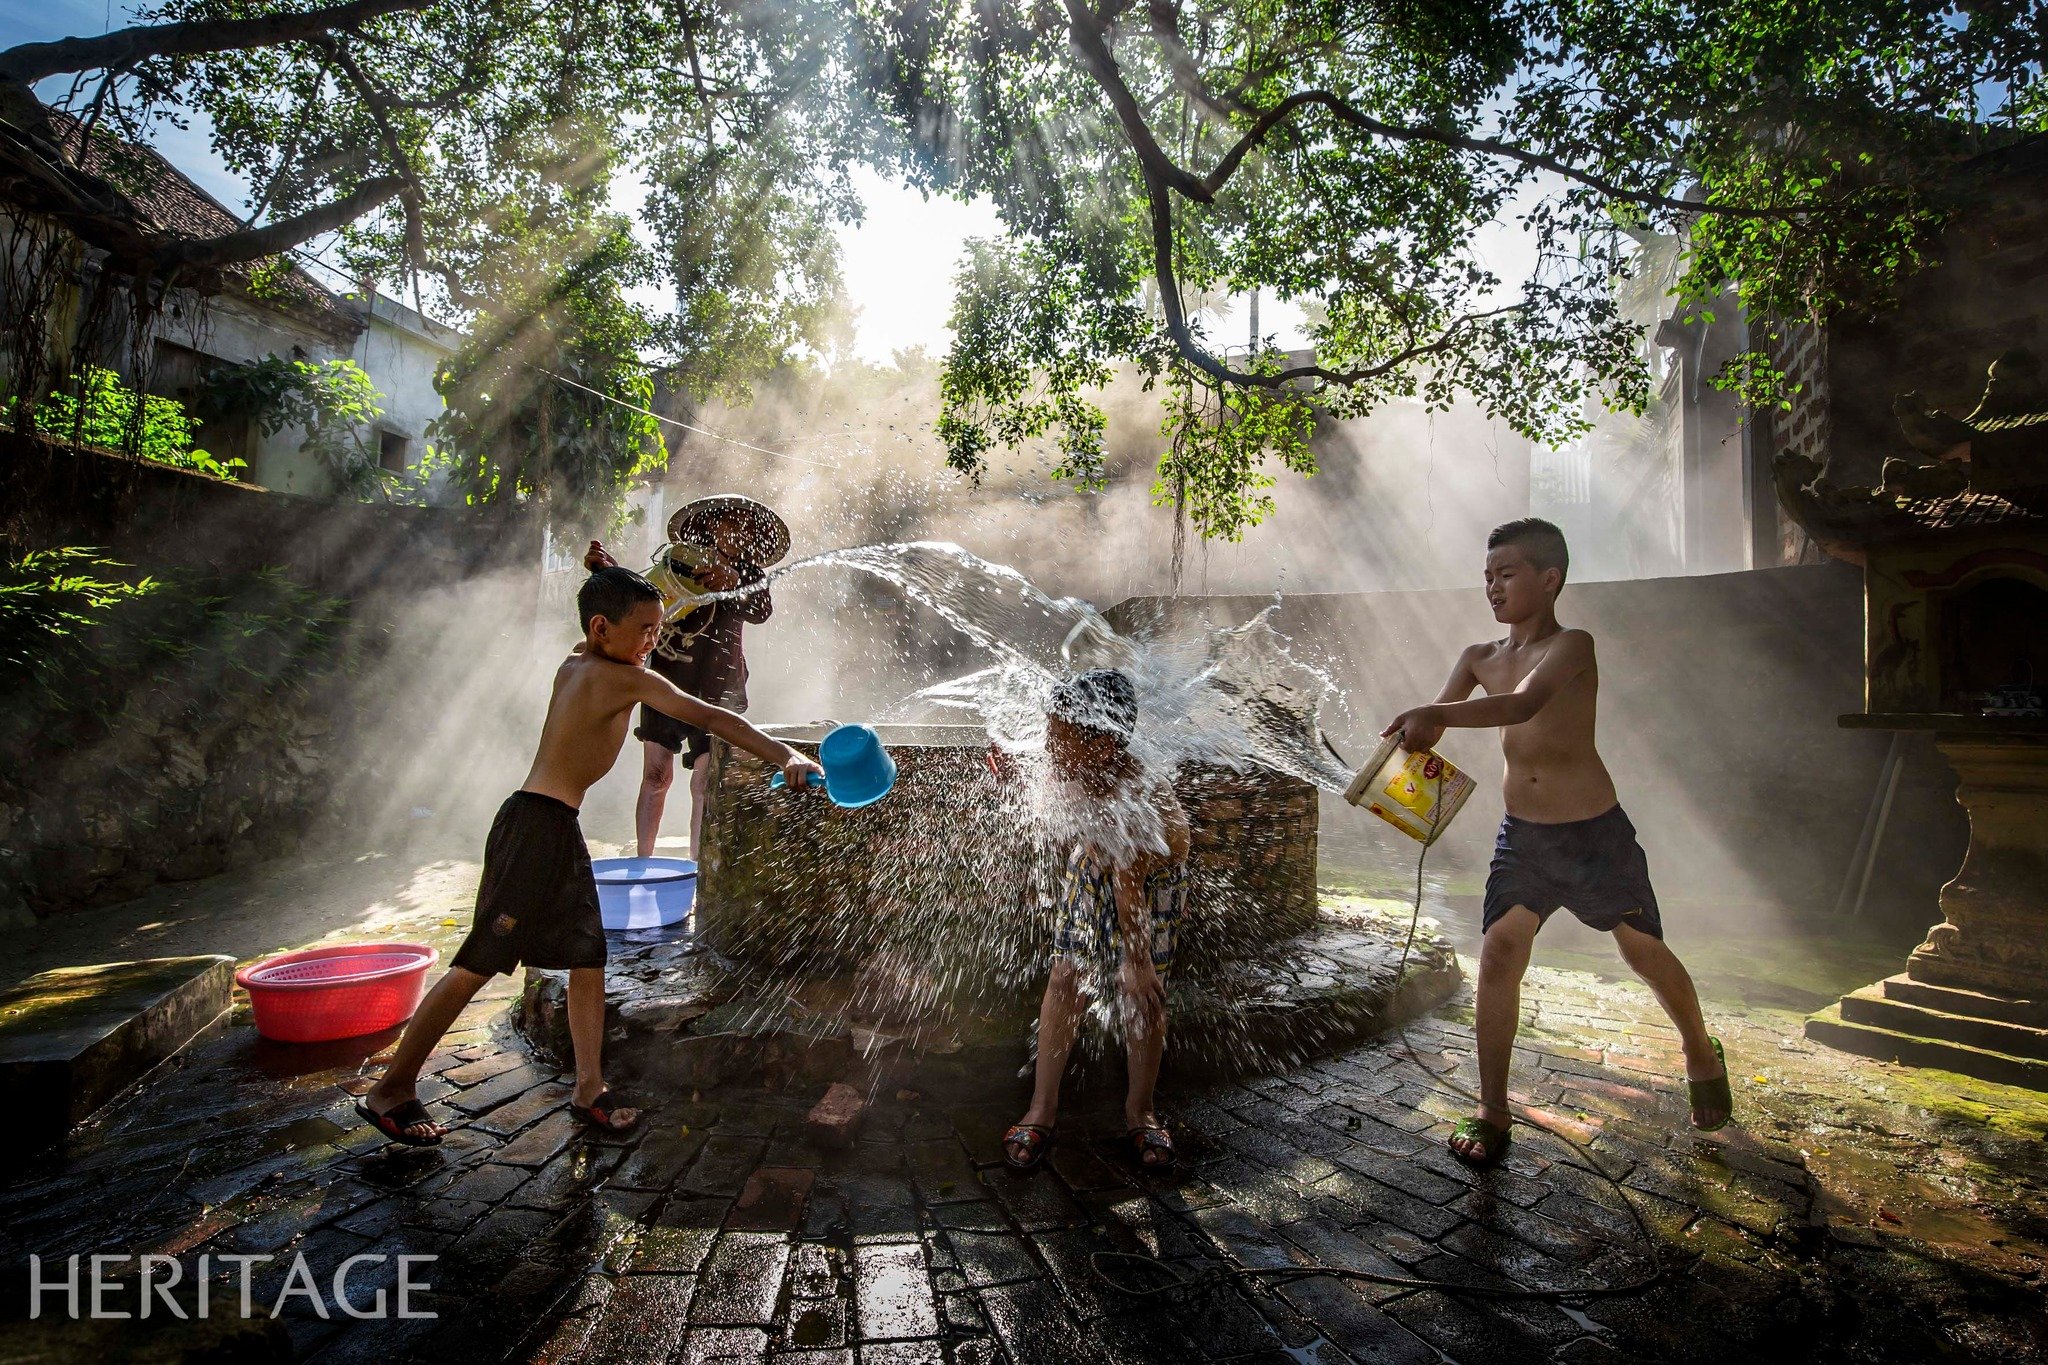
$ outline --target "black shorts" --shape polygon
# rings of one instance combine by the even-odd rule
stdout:
[[[682,767],[693,769],[697,761],[708,752],[711,736],[697,727],[688,725],[642,703],[639,721],[633,733],[636,738],[666,747],[671,753],[681,753]],[[743,703],[737,706],[726,704],[727,709],[742,712],[746,709]]]
[[[1506,817],[1501,825],[1485,891],[1483,929],[1488,929],[1514,906],[1523,905],[1545,920],[1557,909],[1566,908],[1590,928],[1609,932],[1624,923],[1654,937],[1662,938],[1661,920],[1644,853],[1632,824],[1619,805],[1601,815],[1582,821],[1546,824]]]
[[[454,956],[453,965],[484,975],[508,973],[521,964],[549,970],[605,966],[607,954],[596,882],[575,808],[537,792],[517,791],[501,805],[488,836],[472,929]]]

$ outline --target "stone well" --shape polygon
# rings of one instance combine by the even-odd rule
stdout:
[[[770,789],[767,765],[721,744],[714,745],[697,905],[698,928],[713,948],[740,963],[768,970],[859,971],[880,956],[942,976],[941,994],[957,1002],[962,990],[980,994],[1041,976],[1064,851],[1037,841],[1005,804],[986,760],[987,739],[977,726],[879,726],[900,773],[896,789],[882,803],[851,812]],[[1179,791],[1192,824],[1195,877],[1175,971],[1200,980],[1231,958],[1254,953],[1308,930],[1316,921],[1317,794],[1307,783],[1272,772],[1202,768],[1183,772]],[[811,752],[823,729],[782,727],[771,733]]]
[[[770,770],[756,759],[714,743],[696,912],[685,925],[614,936],[606,990],[613,1008],[607,1055],[634,1084],[697,1090],[730,1082],[775,1086],[848,1078],[872,1094],[903,1086],[941,1094],[1012,1085],[1030,1057],[1038,994],[1045,984],[1064,849],[1032,836],[1031,823],[1005,808],[978,726],[881,726],[900,775],[888,800],[858,812],[768,788]],[[1195,876],[1168,994],[1173,1030],[1167,1065],[1173,1075],[1243,1074],[1342,1048],[1446,1000],[1459,982],[1455,953],[1430,932],[1403,961],[1407,921],[1361,905],[1317,901],[1317,796],[1307,785],[1271,773],[1184,771],[1179,788],[1193,827]],[[564,973],[528,971],[518,1017],[529,1038],[567,1057]],[[1081,1068],[1111,1062],[1113,1026],[1083,1030]],[[822,737],[822,729],[775,729],[802,749]]]

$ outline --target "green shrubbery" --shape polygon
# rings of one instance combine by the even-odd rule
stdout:
[[[346,603],[322,596],[275,568],[224,578],[185,573],[143,574],[86,546],[36,550],[0,563],[0,692],[11,699],[0,725],[12,753],[16,742],[34,743],[46,725],[61,718],[105,720],[140,692],[174,687],[204,675],[203,685],[188,686],[189,704],[218,703],[237,691],[294,686],[310,665],[347,667],[348,658],[341,654]]]
[[[135,393],[111,370],[95,366],[84,370],[77,395],[57,391],[45,397],[30,413],[32,427],[36,432],[70,443],[126,451],[152,461],[231,480],[247,463],[239,458],[221,460],[196,445],[195,433],[200,424],[174,399]],[[0,408],[0,424],[14,425],[17,399],[9,398]]]
[[[364,501],[378,496],[393,501],[418,501],[421,479],[407,473],[382,469],[371,434],[373,423],[383,415],[382,395],[360,367],[348,359],[313,362],[272,356],[252,363],[222,367],[209,372],[195,403],[206,418],[246,417],[255,421],[267,437],[294,426],[306,432],[299,448],[323,464],[340,489]]]
[[[252,363],[219,367],[207,374],[189,409],[176,399],[136,393],[111,369],[87,367],[75,394],[55,391],[31,410],[31,427],[41,434],[69,443],[124,451],[151,461],[226,479],[237,478],[248,462],[239,458],[220,459],[199,445],[197,436],[209,422],[246,418],[256,423],[267,437],[294,426],[306,432],[300,447],[329,471],[341,491],[363,500],[419,501],[423,481],[414,475],[381,469],[371,432],[373,423],[383,415],[382,395],[359,366],[347,359],[315,362],[272,356]],[[0,426],[15,422],[15,399],[0,405]]]

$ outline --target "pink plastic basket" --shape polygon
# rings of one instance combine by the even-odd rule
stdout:
[[[235,981],[249,993],[258,1031],[264,1038],[295,1043],[323,1042],[381,1032],[410,1019],[424,994],[426,974],[439,957],[430,946],[407,943],[375,943],[316,948],[283,954],[237,971]]]

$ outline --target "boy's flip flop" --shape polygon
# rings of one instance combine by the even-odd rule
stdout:
[[[414,1098],[402,1102],[381,1114],[372,1110],[364,1099],[356,1099],[354,1108],[358,1115],[377,1129],[390,1141],[412,1146],[433,1146],[442,1143],[442,1134],[415,1135],[405,1131],[417,1124],[434,1122],[418,1099]]]
[[[632,1122],[622,1127],[613,1125],[613,1116],[618,1109],[633,1107],[621,1103],[612,1091],[605,1090],[587,1106],[578,1105],[572,1101],[568,1107],[572,1115],[583,1123],[607,1133],[621,1134],[630,1132],[639,1125],[641,1116],[637,1114]]]
[[[1710,1042],[1721,1065],[1722,1074],[1715,1078],[1687,1081],[1690,1104],[1695,1113],[1702,1109],[1719,1109],[1723,1116],[1718,1122],[1708,1125],[1693,1124],[1696,1130],[1704,1132],[1718,1131],[1732,1119],[1732,1098],[1724,1050],[1720,1039],[1710,1036]]]
[[[1511,1129],[1478,1117],[1467,1117],[1457,1123],[1447,1143],[1454,1157],[1470,1166],[1484,1168],[1498,1164],[1511,1143]],[[1475,1154],[1457,1146],[1459,1142],[1478,1143],[1479,1149]]]
[[[1054,1144],[1055,1130],[1052,1126],[1020,1123],[1007,1130],[1002,1140],[1005,1164],[1012,1170],[1026,1172],[1037,1169],[1045,1160]],[[1023,1148],[1021,1159],[1012,1148]]]
[[[1127,1139],[1132,1142],[1137,1162],[1141,1169],[1152,1171],[1170,1170],[1176,1164],[1177,1154],[1170,1133],[1164,1125],[1152,1124],[1127,1130]],[[1157,1159],[1147,1161],[1147,1156],[1154,1153],[1160,1154]]]

